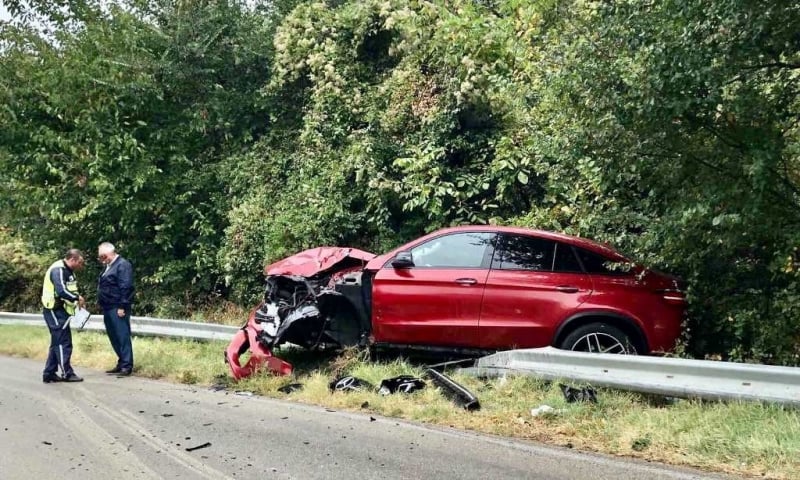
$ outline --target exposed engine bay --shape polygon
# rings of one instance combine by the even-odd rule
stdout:
[[[254,311],[254,322],[262,328],[256,337],[265,348],[273,348],[288,342],[308,349],[356,345],[365,342],[369,331],[362,328],[358,321],[356,307],[353,303],[355,299],[346,297],[344,291],[353,290],[360,294],[361,272],[353,272],[333,278],[309,279],[297,276],[273,276],[268,279],[263,303]],[[324,287],[319,285],[327,281]]]
[[[276,374],[289,374],[292,370],[291,365],[272,356],[272,349],[288,342],[309,349],[336,348],[357,345],[366,345],[370,333],[369,298],[370,282],[364,278],[363,267],[373,254],[352,248],[322,247],[302,252],[265,267],[266,287],[263,301],[250,315],[248,321],[236,335],[224,354],[235,378],[250,376],[257,368],[267,368]],[[251,356],[246,365],[241,365],[240,358],[249,348]]]

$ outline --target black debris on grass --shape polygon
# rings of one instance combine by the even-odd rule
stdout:
[[[586,387],[578,388],[559,383],[559,385],[565,398],[568,403],[581,402],[597,403],[596,391],[591,387]]]

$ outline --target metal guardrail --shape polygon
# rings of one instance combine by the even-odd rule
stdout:
[[[212,340],[229,341],[239,329],[237,327],[215,324],[211,324],[177,320],[132,316],[131,321],[131,331],[133,335],[148,336],[158,336],[193,339],[198,340]],[[13,325],[46,326],[42,314],[32,314],[5,312],[0,312],[0,324]],[[92,315],[84,326],[83,330],[105,331],[102,315]]]
[[[800,407],[800,368],[672,358],[576,352],[547,348],[505,351],[481,358],[477,362],[475,367],[461,369],[462,373],[477,376],[527,375],[549,380],[567,380],[601,386],[677,397],[719,400],[746,400],[772,402]]]
[[[477,376],[527,375],[549,380],[565,380],[588,383],[594,385],[670,396],[719,400],[744,400],[774,402],[800,407],[800,368],[672,358],[574,352],[545,347],[536,349],[504,351],[478,359],[475,367],[460,369],[462,373]],[[240,328],[230,326],[146,317],[131,317],[131,332],[136,335],[229,341]],[[42,314],[0,312],[0,324],[15,324],[45,327]],[[105,331],[102,317],[94,314],[85,325],[84,330]]]

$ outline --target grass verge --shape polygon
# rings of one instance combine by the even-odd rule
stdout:
[[[475,393],[481,401],[482,409],[471,414],[460,409],[430,387],[414,394],[381,396],[373,392],[329,393],[328,382],[337,374],[348,373],[378,385],[382,379],[402,374],[421,375],[420,368],[400,360],[380,363],[367,362],[361,354],[352,351],[336,356],[284,350],[280,355],[295,365],[295,376],[291,378],[265,375],[230,384],[231,388],[333,408],[374,412],[386,416],[537,441],[555,445],[756,477],[780,479],[800,479],[800,412],[779,406],[750,403],[715,403],[682,400],[670,405],[656,397],[603,389],[598,391],[599,404],[567,404],[557,386],[523,377],[487,381],[456,375],[452,376]],[[223,380],[230,383],[222,357],[223,344],[136,337],[134,343],[137,375],[183,383],[209,385]],[[46,329],[20,326],[0,326],[0,353],[44,360],[49,339]],[[102,369],[112,366],[115,359],[104,333],[78,332],[74,334],[73,365]],[[545,404],[561,411],[557,415],[533,417],[529,410]],[[287,395],[277,392],[278,388],[292,382],[303,383],[304,389]]]

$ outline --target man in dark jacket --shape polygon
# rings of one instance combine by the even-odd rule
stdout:
[[[98,280],[98,302],[103,311],[105,327],[111,344],[118,358],[117,365],[106,373],[127,376],[131,374],[133,369],[133,355],[130,324],[131,308],[134,290],[133,281],[133,270],[130,262],[117,254],[113,244],[105,242],[98,246],[98,259],[105,267]]]
[[[76,313],[76,307],[84,308],[85,304],[84,298],[79,294],[76,276],[74,272],[82,269],[84,265],[84,259],[82,253],[76,249],[69,249],[66,254],[64,259],[54,262],[48,269],[44,276],[41,301],[43,306],[43,315],[51,334],[51,339],[48,356],[43,374],[43,383],[49,383],[61,381],[78,382],[84,380],[75,374],[71,366],[72,340],[69,318]],[[56,373],[60,366],[61,378]]]

